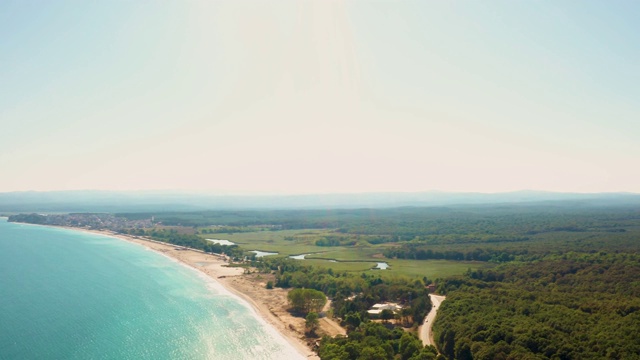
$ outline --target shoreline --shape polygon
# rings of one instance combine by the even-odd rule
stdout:
[[[284,320],[266,303],[260,301],[248,293],[251,284],[244,284],[240,281],[234,281],[234,279],[243,278],[244,268],[238,267],[228,267],[224,255],[208,254],[200,251],[145,238],[117,233],[107,230],[94,230],[74,227],[32,224],[26,224],[44,226],[94,234],[104,236],[139,245],[148,250],[155,252],[198,272],[199,275],[207,276],[207,281],[212,281],[224,289],[231,296],[235,297],[246,305],[248,309],[254,312],[255,316],[283,338],[302,358],[313,359],[320,359],[317,355],[298,335],[293,324]]]
[[[311,359],[319,359],[319,357],[297,337],[287,331],[288,325],[277,317],[264,306],[232,284],[231,278],[242,276],[245,268],[235,267],[229,267],[223,255],[217,255],[209,254],[195,250],[144,238],[115,233],[102,230],[92,230],[69,227],[59,227],[67,229],[102,235],[141,245],[147,249],[168,257],[204,275],[221,286],[233,296],[237,297],[239,301],[244,302],[250,310],[276,332],[299,353],[301,357]],[[201,266],[197,263],[206,263]]]

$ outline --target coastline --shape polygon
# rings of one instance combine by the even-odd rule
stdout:
[[[299,353],[302,358],[319,359],[317,355],[308,345],[296,330],[300,326],[299,322],[295,324],[289,319],[279,316],[270,304],[271,299],[267,299],[256,294],[255,283],[244,278],[244,268],[236,267],[228,267],[224,256],[205,253],[190,249],[149,239],[111,232],[104,230],[94,230],[63,226],[49,226],[51,227],[96,234],[136,244],[178,262],[182,265],[194,270],[223,287],[228,292],[240,301],[245,303],[254,313],[276,332]],[[267,290],[283,296],[286,300],[286,291],[282,289]]]

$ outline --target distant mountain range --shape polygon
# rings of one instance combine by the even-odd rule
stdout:
[[[219,195],[207,193],[147,191],[116,192],[112,191],[54,191],[50,192],[14,192],[0,193],[0,212],[8,213],[29,212],[112,212],[187,211],[255,209],[291,209],[354,208],[382,208],[412,206],[416,207],[495,204],[547,204],[579,206],[600,206],[615,205],[640,206],[640,194],[630,193],[562,193],[531,191],[521,191],[501,193],[456,193],[440,192],[386,193],[330,194],[289,195]]]

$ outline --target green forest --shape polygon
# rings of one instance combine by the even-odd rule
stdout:
[[[391,328],[380,323],[368,322],[349,332],[348,337],[339,336],[334,338],[324,338],[318,352],[321,359],[332,359],[347,360],[352,359],[375,360],[397,359],[406,360],[429,360],[437,358],[437,351],[433,346],[426,347],[413,335],[398,328]]]
[[[447,300],[443,303],[434,326],[440,350],[450,359],[640,359],[640,258],[639,254],[597,252],[593,253],[569,253],[534,262],[503,265],[497,269],[472,271],[463,276],[444,279],[439,285],[439,291],[447,295]]]

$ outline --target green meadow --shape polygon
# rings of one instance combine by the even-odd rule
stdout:
[[[318,246],[314,243],[323,237],[334,235],[336,231],[324,229],[306,229],[300,230],[261,231],[232,233],[200,234],[204,239],[224,239],[234,242],[246,250],[255,250],[278,253],[277,257],[284,257],[305,254],[305,259],[295,261],[302,261],[306,264],[328,268],[341,272],[366,272],[379,275],[383,277],[406,277],[419,278],[426,277],[430,279],[462,274],[469,269],[477,269],[491,267],[495,265],[484,262],[474,262],[439,260],[421,260],[387,259],[383,257],[382,252],[387,248],[395,245],[385,244],[373,245],[363,242],[353,246]],[[374,269],[379,262],[386,262],[389,266],[386,270]]]

